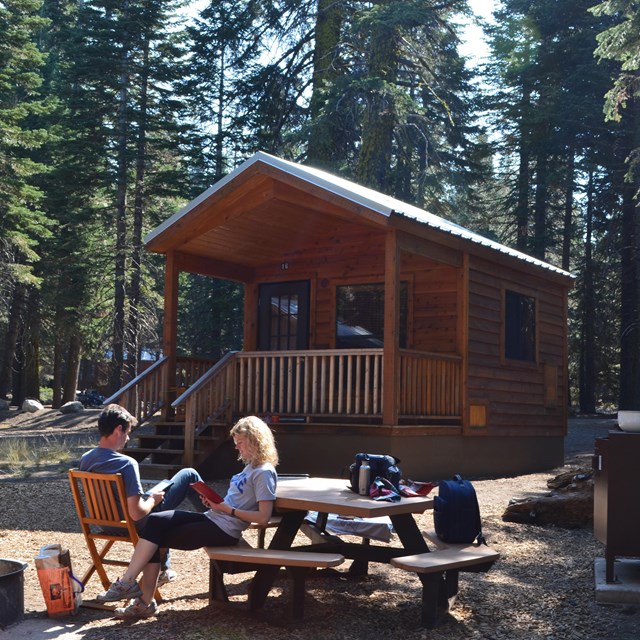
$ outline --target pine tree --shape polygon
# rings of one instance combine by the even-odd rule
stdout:
[[[110,342],[112,357],[111,389],[116,389],[122,384],[126,361],[134,374],[143,340],[141,289],[144,271],[142,245],[143,231],[155,220],[150,202],[160,202],[169,194],[173,195],[185,182],[178,177],[180,128],[176,122],[180,104],[173,100],[173,86],[181,72],[177,70],[183,53],[177,43],[180,36],[171,26],[174,2],[147,3],[136,0],[96,0],[81,7],[78,23],[78,41],[72,71],[76,93],[74,105],[82,114],[79,137],[94,142],[107,162],[102,162],[100,182],[93,196],[99,196],[103,207],[101,214],[107,229],[112,230],[108,246],[113,262],[113,325]]]
[[[6,397],[12,385],[11,374],[15,357],[26,360],[19,337],[23,335],[28,299],[41,282],[33,269],[40,257],[40,244],[50,233],[51,222],[43,215],[41,208],[42,192],[36,187],[35,176],[45,168],[34,158],[34,152],[46,139],[46,133],[34,124],[35,116],[45,114],[52,104],[44,98],[41,91],[44,56],[37,48],[37,35],[47,21],[38,15],[41,4],[40,0],[8,0],[0,5],[0,130],[0,155],[3,163],[0,172],[0,334],[4,337],[0,363],[0,397]],[[14,395],[14,401],[21,400]]]
[[[474,142],[480,132],[473,122],[471,112],[473,101],[468,72],[457,50],[454,17],[466,9],[466,2],[455,2],[440,6],[422,2],[391,2],[382,0],[372,3],[351,3],[341,14],[341,41],[330,45],[336,52],[333,64],[338,71],[319,88],[314,87],[313,105],[319,90],[318,120],[326,131],[330,123],[340,134],[341,146],[334,147],[334,169],[361,182],[449,217],[454,217],[455,193],[467,187],[481,166],[471,160],[478,153]]]
[[[624,137],[620,128],[607,125],[603,120],[601,107],[602,97],[608,87],[612,66],[595,60],[596,36],[607,24],[589,12],[591,3],[587,0],[558,3],[547,0],[505,0],[490,31],[495,59],[490,79],[498,88],[492,96],[500,159],[507,195],[498,208],[502,231],[498,239],[515,244],[519,249],[578,272],[579,276],[571,302],[571,364],[572,386],[580,395],[580,404],[586,411],[597,405],[596,389],[610,389],[614,361],[599,354],[616,354],[619,343],[614,335],[619,322],[609,311],[619,306],[633,306],[633,296],[622,294],[622,303],[615,301],[620,294],[616,271],[619,220],[624,218],[621,194],[625,192],[619,179],[623,153],[620,144]],[[609,288],[606,292],[597,276],[606,268]],[[595,299],[609,300],[610,304],[594,306]],[[584,243],[585,234],[591,241]]]
[[[640,191],[640,86],[640,14],[637,3],[632,0],[606,0],[592,9],[594,14],[600,16],[612,16],[615,22],[599,34],[596,54],[600,59],[615,60],[620,64],[620,69],[606,97],[605,112],[608,119],[621,122],[625,135],[623,146],[628,169],[622,191],[621,258],[621,295],[620,314],[621,332],[619,409],[637,409],[640,402],[640,212],[637,198]]]

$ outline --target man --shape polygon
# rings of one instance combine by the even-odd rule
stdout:
[[[98,417],[98,429],[100,436],[98,446],[82,455],[79,466],[79,470],[107,474],[120,473],[124,481],[128,510],[139,533],[143,530],[149,513],[176,509],[187,496],[198,512],[205,510],[197,493],[190,487],[191,483],[201,480],[201,476],[194,469],[188,468],[181,470],[171,478],[172,484],[166,492],[154,493],[145,492],[142,488],[138,462],[133,458],[120,453],[130,438],[131,429],[137,425],[137,419],[122,407],[116,404],[109,404]],[[170,567],[170,555],[168,551],[162,561],[161,572],[158,584],[162,585],[175,580],[176,574]]]

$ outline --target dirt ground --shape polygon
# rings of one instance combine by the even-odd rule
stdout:
[[[55,435],[62,436],[70,434],[88,431],[96,427],[96,422],[100,409],[85,408],[82,412],[65,414],[57,410],[48,408],[32,413],[13,408],[6,410],[0,410],[0,435],[7,436],[24,436]]]
[[[498,563],[486,574],[461,573],[459,598],[451,612],[437,629],[426,631],[420,627],[420,584],[415,576],[386,566],[371,565],[368,577],[351,580],[345,573],[348,562],[336,572],[312,575],[308,580],[304,622],[287,624],[285,612],[289,596],[287,580],[279,580],[264,609],[251,615],[245,608],[249,573],[227,577],[232,604],[231,610],[207,606],[208,568],[204,552],[173,552],[173,567],[179,574],[178,580],[162,589],[164,601],[157,618],[131,624],[116,621],[106,612],[82,608],[76,616],[62,619],[46,629],[46,636],[58,640],[120,640],[124,628],[129,639],[147,638],[153,635],[190,640],[213,638],[236,640],[260,638],[275,640],[365,638],[374,631],[377,637],[408,640],[469,640],[607,639],[634,640],[640,636],[640,606],[600,605],[595,602],[593,560],[603,554],[603,547],[594,537],[591,528],[565,529],[551,525],[535,526],[504,522],[502,516],[510,499],[548,494],[547,480],[566,470],[589,467],[594,439],[615,426],[613,419],[571,419],[564,467],[537,474],[475,481],[488,543],[502,554]],[[0,557],[23,560],[30,565],[25,572],[25,613],[27,622],[46,622],[46,611],[33,561],[41,546],[57,541],[70,549],[75,573],[82,575],[90,559],[78,526],[64,470],[53,466],[27,478],[0,475]],[[30,416],[0,413],[0,438],[20,436],[49,437],[55,434],[87,438],[94,432],[97,410],[64,417],[48,410]],[[24,623],[0,632],[0,639],[15,640]],[[86,596],[92,598],[102,588],[94,577],[87,583]],[[417,517],[424,530],[434,528],[430,513]],[[131,548],[121,547],[122,559],[128,560]],[[217,490],[225,492],[225,482],[215,484]]]

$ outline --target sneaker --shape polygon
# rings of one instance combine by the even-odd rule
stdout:
[[[134,600],[126,607],[116,608],[114,612],[115,617],[119,619],[127,620],[148,618],[157,615],[158,606],[154,598],[148,605],[139,597]]]
[[[177,576],[176,572],[170,569],[166,569],[159,574],[158,583],[158,587],[172,582],[176,580]]]
[[[118,580],[112,584],[107,591],[97,596],[96,599],[100,602],[113,602],[126,599],[134,598],[142,595],[142,592],[137,582],[133,581],[129,582]]]

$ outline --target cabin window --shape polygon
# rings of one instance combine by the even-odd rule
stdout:
[[[288,282],[270,283],[261,284],[259,290],[259,308],[258,345],[260,350],[308,349],[309,321],[309,281],[288,281]]]
[[[505,294],[505,358],[515,360],[534,362],[536,358],[536,298],[506,289]]]
[[[384,340],[384,284],[361,284],[357,285],[341,285],[336,288],[336,348],[382,348]],[[400,325],[399,340],[401,348],[405,348],[407,340],[407,327],[408,283],[402,281],[400,292]]]

